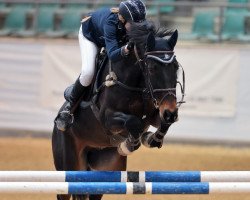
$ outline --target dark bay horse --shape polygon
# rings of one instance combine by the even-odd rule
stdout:
[[[170,32],[164,30],[156,32],[148,23],[132,28],[129,34],[130,40],[135,44],[134,49],[128,57],[114,63],[107,63],[102,72],[100,78],[102,85],[99,89],[98,97],[90,103],[82,102],[75,112],[75,120],[71,127],[64,133],[60,132],[54,125],[52,140],[53,153],[56,170],[126,170],[127,155],[136,150],[140,147],[141,143],[149,147],[156,147],[160,148],[162,146],[163,138],[171,124],[176,121],[178,114],[178,103],[176,98],[177,76],[177,71],[179,68],[179,64],[176,59],[174,51],[178,36],[178,31]],[[80,200],[86,199],[97,200],[101,199],[103,195],[73,195],[73,199]],[[146,132],[151,124],[159,129],[154,133]],[[66,200],[70,199],[70,195],[58,195],[57,200]],[[165,36],[170,36],[166,40]]]

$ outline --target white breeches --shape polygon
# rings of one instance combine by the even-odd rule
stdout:
[[[78,37],[79,41],[81,56],[82,63],[81,72],[79,79],[80,83],[85,87],[90,85],[92,81],[94,75],[95,69],[95,61],[98,50],[97,45],[85,38],[82,32],[82,25],[80,28]]]

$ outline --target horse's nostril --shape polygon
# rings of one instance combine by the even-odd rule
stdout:
[[[167,121],[169,120],[171,115],[170,111],[166,110],[165,110],[163,114],[163,118]]]
[[[164,122],[170,123],[174,123],[178,118],[178,111],[176,108],[176,110],[172,112],[169,110],[165,110],[163,114],[163,119],[166,121]]]

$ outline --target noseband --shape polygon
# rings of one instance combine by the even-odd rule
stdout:
[[[154,89],[151,82],[149,74],[148,64],[146,63],[147,59],[153,59],[158,61],[162,63],[169,64],[176,60],[176,56],[174,55],[174,51],[153,51],[147,52],[144,54],[144,58],[142,60],[139,56],[138,51],[135,44],[134,49],[135,54],[137,61],[137,62],[142,70],[145,78],[146,87],[147,87],[145,92],[149,93],[152,100],[154,104],[155,108],[159,109],[159,106],[166,97],[170,95],[175,97],[176,99],[176,88],[174,88]],[[182,103],[185,103],[184,99],[185,93],[185,75],[183,67],[178,63],[179,67],[181,67],[182,71],[182,83],[178,81],[177,82],[177,83],[180,87],[182,96],[181,100],[177,102],[177,107],[180,107]],[[155,56],[156,54],[165,55],[171,54],[172,55],[170,59],[166,61],[161,60],[159,57]],[[162,93],[164,92],[166,94],[161,98],[162,99],[158,102],[154,95],[156,93]]]

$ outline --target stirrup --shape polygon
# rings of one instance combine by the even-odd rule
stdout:
[[[61,111],[58,115],[55,121],[56,125],[59,130],[63,132],[65,131],[73,124],[74,120],[74,116],[71,112],[70,114],[70,111]]]
[[[70,115],[71,121],[70,119],[70,124],[73,124],[74,120],[74,116],[71,112],[70,114],[70,111],[61,111],[60,114],[64,114],[64,113],[68,115],[69,117]]]

